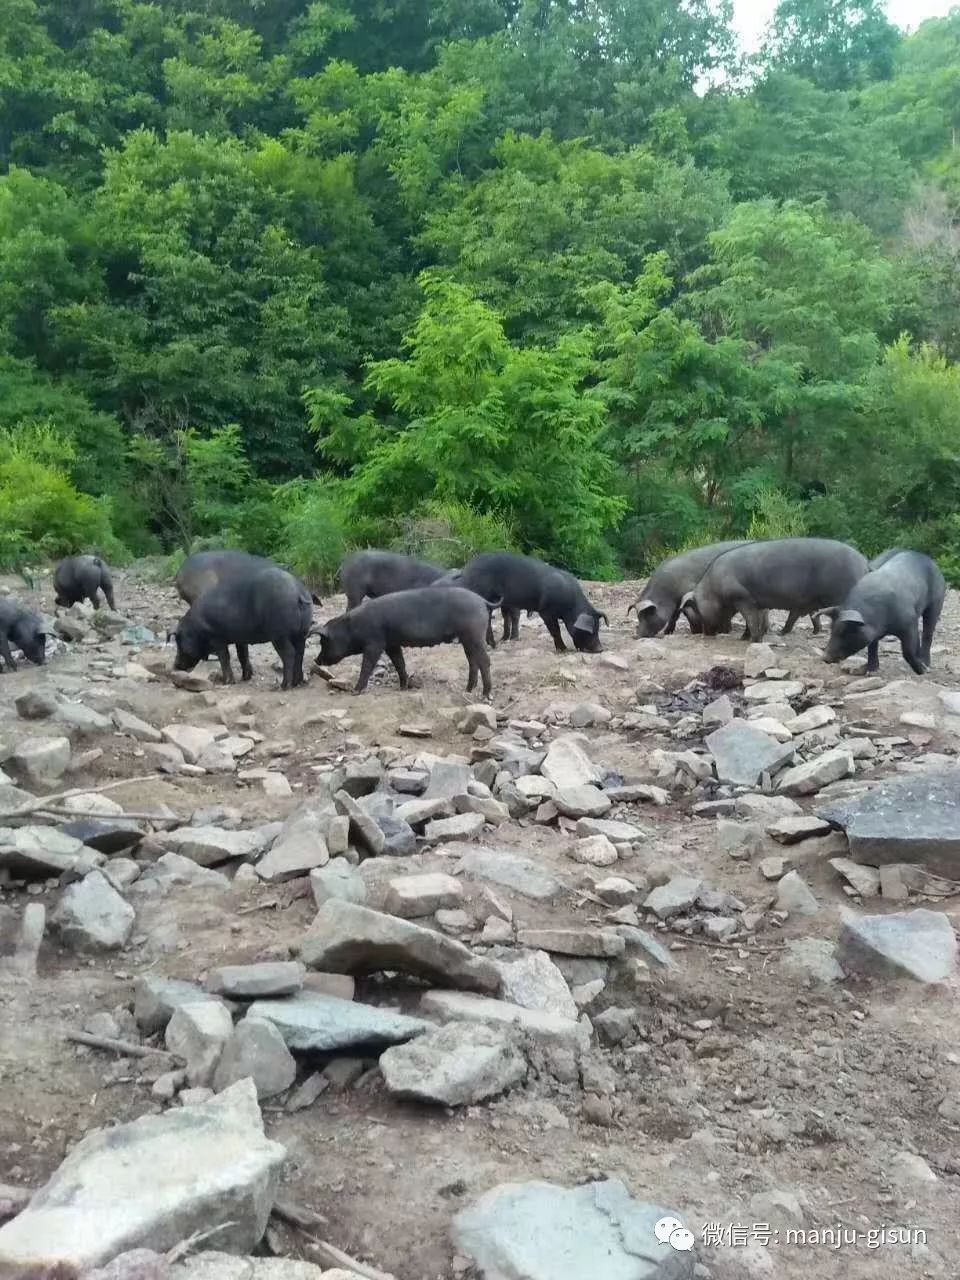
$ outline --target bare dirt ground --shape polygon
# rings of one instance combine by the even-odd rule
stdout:
[[[469,1266],[454,1254],[448,1232],[451,1215],[499,1182],[541,1179],[571,1185],[601,1176],[622,1177],[636,1197],[675,1207],[696,1236],[703,1277],[924,1277],[953,1280],[960,1274],[960,1131],[937,1112],[944,1097],[960,1094],[957,986],[870,982],[813,983],[782,965],[782,946],[789,937],[837,938],[839,909],[850,902],[826,858],[769,844],[768,853],[790,853],[821,904],[817,916],[776,925],[768,913],[753,936],[723,946],[663,931],[678,969],[640,976],[612,966],[591,1016],[614,1004],[635,1009],[636,1036],[595,1053],[612,1071],[615,1088],[595,1096],[542,1070],[498,1102],[454,1112],[396,1103],[373,1068],[345,1093],[326,1092],[309,1108],[292,1115],[266,1103],[266,1132],[288,1148],[283,1193],[326,1217],[327,1239],[405,1280],[463,1280]],[[83,1133],[158,1109],[148,1065],[72,1046],[62,1035],[98,1011],[131,1006],[133,980],[144,971],[198,980],[215,964],[290,957],[313,914],[313,903],[298,882],[216,891],[186,887],[136,901],[138,920],[128,948],[105,958],[81,959],[46,937],[35,982],[0,979],[0,1181],[39,1186]],[[118,658],[84,642],[65,648],[45,666],[0,676],[0,741],[31,730],[12,708],[24,689],[53,688],[101,709],[121,705],[153,724],[217,722],[217,697],[248,692],[262,742],[245,766],[277,758],[294,789],[293,799],[271,799],[232,776],[163,777],[110,792],[130,812],[166,805],[185,820],[200,807],[229,806],[256,823],[280,818],[309,793],[316,768],[383,747],[469,755],[472,741],[455,728],[465,704],[465,660],[455,646],[407,655],[420,688],[401,694],[392,671],[383,671],[362,698],[333,689],[314,676],[306,688],[279,693],[270,649],[254,650],[255,681],[211,698],[112,674]],[[614,623],[603,643],[629,665],[619,672],[590,655],[555,655],[540,621],[524,622],[520,640],[493,653],[494,705],[514,719],[537,719],[551,702],[598,701],[620,716],[641,704],[662,702],[712,665],[742,661],[745,646],[734,636],[705,640],[682,632],[656,641],[636,640],[623,618],[639,584],[623,583],[588,589]],[[635,821],[651,832],[641,855],[615,869],[627,877],[662,858],[766,913],[775,893],[752,859],[735,861],[717,845],[715,819],[691,816],[692,798],[675,793],[669,806],[622,805],[610,816]],[[770,637],[793,676],[822,684],[804,700],[836,704],[845,729],[854,719],[876,733],[903,734],[902,760],[933,750],[956,754],[956,741],[931,730],[904,729],[897,719],[923,684],[888,646],[880,670],[900,694],[868,713],[841,705],[850,677],[820,661],[821,643],[804,620],[792,637]],[[702,1225],[758,1222],[750,1198],[776,1188],[798,1195],[807,1229],[837,1227],[864,1233],[856,1243],[705,1248]],[[573,835],[523,819],[483,833],[482,844],[515,848],[584,887],[586,869],[569,859]],[[594,761],[629,778],[644,777],[650,751],[700,745],[662,731],[634,734],[586,729]],[[182,612],[173,590],[119,574],[118,609],[162,636]],[[138,744],[117,734],[90,740],[104,755],[62,785],[91,786],[152,772]],[[549,907],[498,888],[520,924],[602,923],[605,908],[573,891]],[[927,681],[955,688],[960,665],[960,604],[952,593]],[[0,926],[35,896],[52,911],[60,890],[44,884],[0,886]],[[924,1157],[937,1181],[898,1183],[892,1158],[904,1150]],[[923,1228],[925,1244],[869,1243],[864,1234],[885,1226]],[[357,996],[403,1004],[410,993],[383,980],[365,980]],[[279,1227],[268,1242],[290,1256],[310,1256],[301,1236]],[[7,578],[16,596],[53,611],[49,585],[36,596]],[[411,721],[430,725],[433,737],[417,744],[397,732]],[[894,773],[895,760],[857,762],[866,777]],[[412,861],[429,869],[450,862],[427,852]],[[950,897],[935,904],[957,922],[960,904]],[[344,601],[334,597],[316,615],[338,613]],[[349,723],[339,728],[329,711],[345,711]],[[895,909],[872,899],[867,910]]]

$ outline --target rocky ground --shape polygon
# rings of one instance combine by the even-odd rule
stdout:
[[[175,686],[163,637],[182,611],[170,587],[118,574],[118,616],[64,613],[47,666],[0,676],[0,1174],[0,1276],[39,1275],[55,1255],[82,1269],[139,1244],[155,1251],[114,1274],[144,1280],[308,1280],[320,1270],[267,1262],[271,1255],[403,1280],[605,1280],[956,1276],[960,1227],[960,1053],[955,1034],[960,710],[960,609],[951,595],[929,676],[917,679],[888,645],[878,679],[824,664],[808,623],[765,646],[688,635],[637,641],[623,619],[638,584],[597,585],[590,594],[614,621],[602,655],[556,655],[538,619],[493,655],[493,706],[472,705],[462,652],[452,647],[407,655],[418,686],[404,694],[384,668],[361,698],[314,674],[307,688],[280,693],[271,650],[255,651],[255,681],[225,689],[201,673]],[[32,606],[52,611],[52,592],[0,582]],[[78,1215],[98,1224],[80,1240]]]

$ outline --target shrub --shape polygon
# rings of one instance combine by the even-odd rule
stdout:
[[[496,513],[476,511],[465,503],[435,501],[426,504],[412,517],[398,521],[398,531],[390,542],[392,549],[449,567],[460,566],[473,556],[486,551],[516,551],[518,544],[516,532],[508,519]]]
[[[15,449],[0,460],[0,565],[11,567],[81,551],[99,551],[115,561],[122,558],[122,549],[113,537],[110,526],[109,503],[78,492],[63,472]]]
[[[341,562],[351,545],[348,513],[337,482],[319,478],[312,480],[298,480],[278,487],[274,492],[274,506],[278,514],[279,536],[273,553],[314,588],[328,588],[332,583]]]
[[[750,539],[761,540],[803,536],[807,533],[807,522],[802,504],[789,498],[782,490],[774,488],[763,488],[757,494],[755,507],[746,533]]]

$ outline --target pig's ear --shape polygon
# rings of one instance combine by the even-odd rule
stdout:
[[[584,631],[594,633],[598,628],[598,620],[587,613],[581,613],[576,619],[573,625],[573,630]]]
[[[865,621],[862,614],[858,610],[846,609],[839,609],[836,613],[836,620],[840,623],[861,627],[865,626]]]
[[[682,598],[680,602],[680,607],[684,614],[689,618],[699,618],[699,611],[693,591],[688,591]]]

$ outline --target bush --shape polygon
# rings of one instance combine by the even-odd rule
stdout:
[[[478,512],[465,503],[436,501],[424,505],[415,516],[398,521],[399,530],[390,541],[391,549],[448,567],[459,567],[476,554],[489,551],[516,551],[518,546],[516,533],[508,518],[489,512]]]
[[[278,487],[274,492],[274,504],[280,531],[273,553],[313,588],[328,589],[333,582],[340,564],[351,545],[349,518],[343,496],[336,482],[320,478],[308,481],[298,480]]]
[[[802,504],[789,498],[781,489],[765,488],[759,491],[756,497],[756,503],[747,532],[747,538],[761,540],[804,536],[807,532],[807,522]]]
[[[13,451],[0,461],[0,566],[11,567],[85,551],[100,552],[115,562],[125,558],[123,549],[114,539],[110,525],[109,503],[78,492],[63,472],[24,453]]]

